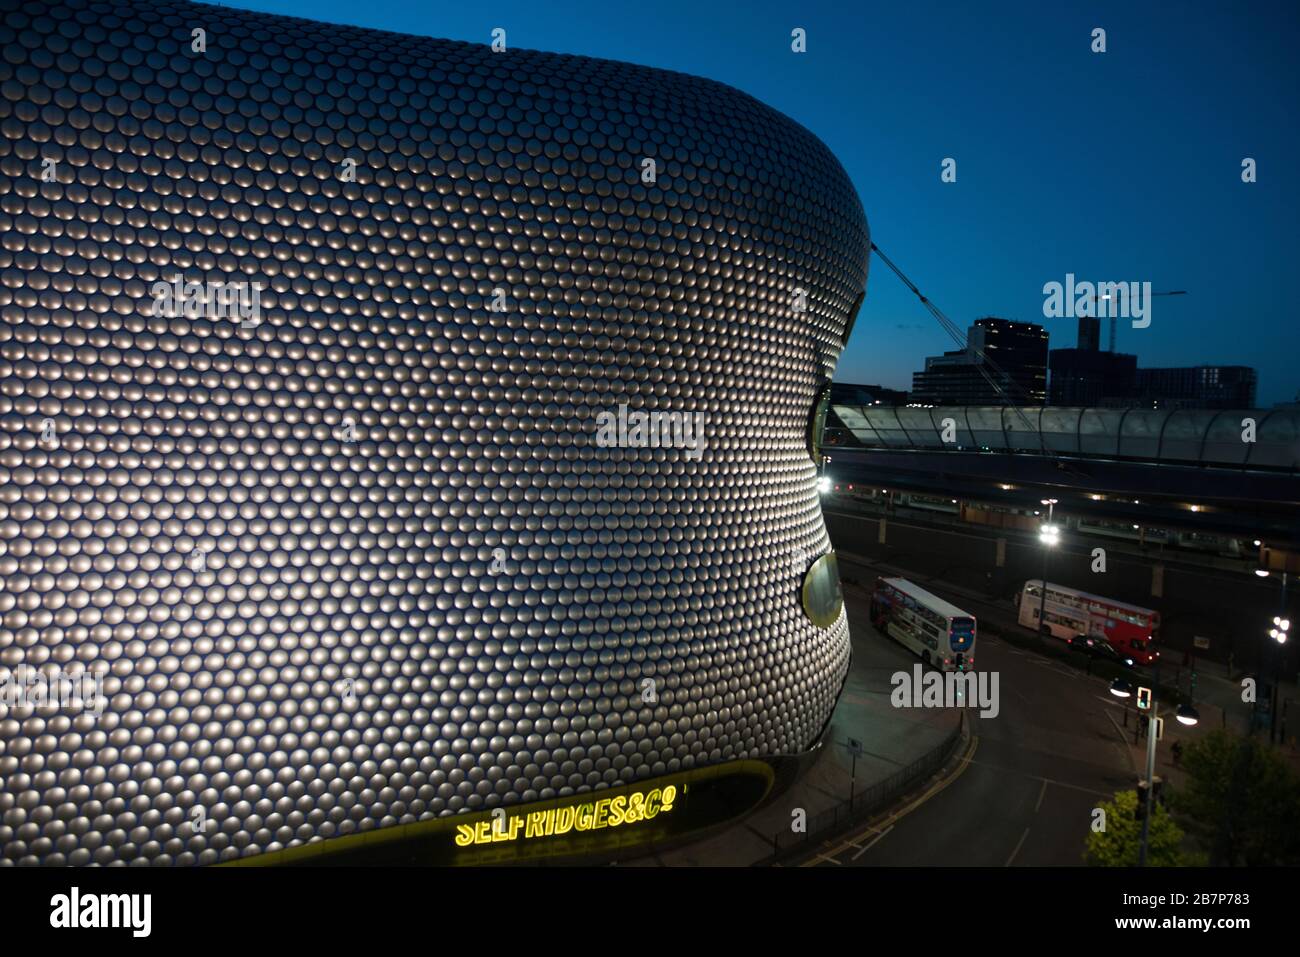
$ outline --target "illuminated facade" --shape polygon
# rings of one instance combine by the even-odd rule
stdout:
[[[848,669],[848,627],[833,580],[804,581],[814,568],[834,574],[806,432],[865,290],[869,234],[857,195],[833,155],[806,130],[740,92],[709,81],[620,63],[405,36],[183,3],[68,2],[7,4],[0,25],[0,676],[12,694],[0,706],[0,858],[9,863],[212,863],[282,850],[326,838],[505,808],[517,828],[631,831],[635,820],[672,821],[683,796],[653,779],[733,760],[802,752],[822,733]],[[56,695],[31,699],[31,668],[99,681],[95,709]],[[582,796],[575,810],[529,813],[529,805]]]

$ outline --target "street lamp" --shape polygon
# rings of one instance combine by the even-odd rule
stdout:
[[[1041,584],[1040,613],[1038,619],[1040,637],[1046,625],[1045,618],[1045,609],[1048,571],[1048,561],[1051,549],[1059,543],[1060,537],[1059,529],[1052,524],[1053,509],[1058,500],[1052,499],[1042,499],[1040,503],[1049,507],[1047,522],[1041,527],[1039,537],[1043,547],[1043,570]]]
[[[1278,701],[1278,683],[1280,679],[1282,647],[1286,642],[1291,622],[1287,616],[1287,595],[1288,573],[1285,569],[1281,574],[1280,613],[1272,618],[1272,627],[1268,629],[1268,635],[1276,644],[1272,657],[1273,661],[1272,688],[1269,698],[1270,706],[1270,743],[1274,743],[1276,739],[1277,709]],[[1262,578],[1271,578],[1271,572],[1267,569],[1255,569],[1256,575]]]
[[[1272,620],[1274,628],[1270,629],[1269,635],[1280,645],[1285,643],[1287,639],[1290,625],[1290,620],[1275,615]]]
[[[1147,811],[1141,820],[1141,843],[1138,847],[1138,867],[1147,867],[1147,842],[1151,833],[1152,802],[1156,787],[1156,729],[1160,723],[1160,706],[1156,700],[1156,691],[1160,685],[1155,688],[1138,688],[1138,708],[1143,709],[1144,700],[1147,713],[1147,796],[1145,800]],[[1190,705],[1179,705],[1176,713],[1179,723],[1191,726],[1201,719],[1200,712]],[[1132,686],[1118,677],[1110,687],[1110,693],[1125,699],[1132,693]]]

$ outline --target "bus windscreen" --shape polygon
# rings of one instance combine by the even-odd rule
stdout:
[[[974,639],[975,624],[974,619],[966,617],[953,618],[951,625],[950,642],[952,650],[956,652],[965,652],[972,646]]]

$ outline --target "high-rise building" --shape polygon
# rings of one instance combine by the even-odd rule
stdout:
[[[1075,348],[1050,350],[1050,375],[1049,404],[1055,406],[1100,406],[1126,402],[1132,397],[1138,358],[1134,355],[1098,351],[1094,349]]]
[[[926,358],[925,370],[914,373],[911,403],[928,405],[1040,405],[1046,401],[1048,334],[1041,325],[988,317],[977,320],[969,329],[966,348]]]
[[[1132,394],[1137,358],[1133,355],[1100,351],[1100,321],[1097,317],[1078,318],[1077,348],[1051,349],[1049,356],[1050,375],[1049,390],[1049,404],[1056,406],[1101,406],[1109,400],[1126,398]]]
[[[1095,352],[1100,351],[1100,319],[1096,317],[1081,316],[1078,320],[1078,329],[1077,348],[1082,351],[1090,351]]]
[[[1132,406],[1165,409],[1193,408],[1206,409],[1254,409],[1256,399],[1257,371],[1251,367],[1204,365],[1205,366],[1137,369],[1131,402]]]
[[[1082,316],[1078,321],[1078,346],[1073,349],[1055,349],[1050,352],[1050,404],[1056,406],[1098,406],[1116,408],[1138,407],[1164,409],[1198,408],[1203,409],[1254,408],[1257,377],[1255,369],[1239,366],[1209,366],[1138,369],[1136,356],[1100,350],[1100,320]]]

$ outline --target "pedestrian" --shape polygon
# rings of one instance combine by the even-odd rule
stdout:
[[[1174,767],[1181,767],[1182,746],[1180,741],[1175,741],[1171,747],[1171,753],[1173,760]]]

